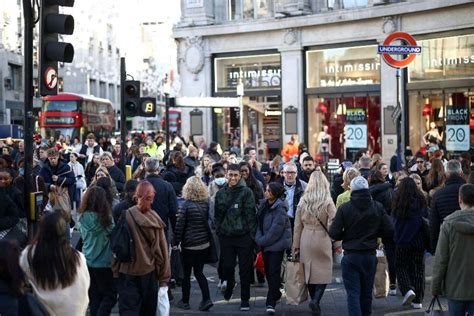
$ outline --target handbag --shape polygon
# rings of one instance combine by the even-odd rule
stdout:
[[[438,297],[436,296],[435,295],[432,299],[428,308],[426,311],[426,314],[432,316],[444,315],[444,311],[440,301]],[[437,310],[435,310],[436,307],[440,308]]]
[[[430,230],[429,220],[427,218],[423,217],[422,218],[422,225],[421,229],[423,237],[423,245],[426,251],[430,252],[432,251],[431,241]]]
[[[377,249],[377,263],[375,276],[374,283],[374,287],[373,291],[375,298],[384,298],[388,296],[389,286],[390,281],[389,280],[387,260],[382,247],[382,249]]]
[[[49,194],[49,203],[50,203],[53,210],[61,210],[66,212],[70,215],[71,209],[71,204],[69,195],[68,190],[68,188],[63,186],[65,181],[65,179],[64,179],[60,186],[56,186],[55,189],[50,191]]]
[[[218,262],[219,257],[218,259],[217,245],[216,241],[210,227],[208,220],[207,220],[204,212],[199,204],[195,203],[197,206],[201,214],[201,217],[206,228],[208,234],[210,245],[208,252],[208,255],[204,263],[210,264],[214,264]]]
[[[262,251],[259,251],[257,254],[254,264],[255,269],[263,275],[265,274],[264,264],[263,253]]]
[[[287,304],[294,305],[298,305],[304,302],[308,299],[308,293],[307,286],[305,280],[305,276],[303,263],[300,263],[298,256],[292,261],[288,261],[286,266],[285,287],[286,294]]]

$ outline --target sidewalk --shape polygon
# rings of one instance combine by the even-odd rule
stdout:
[[[234,296],[228,303],[224,300],[223,296],[217,288],[218,279],[216,269],[208,266],[205,266],[205,275],[207,276],[214,306],[208,313],[198,312],[198,306],[201,299],[201,294],[197,283],[193,278],[192,282],[191,299],[190,304],[192,310],[186,311],[174,307],[174,303],[178,302],[181,297],[181,288],[178,287],[172,290],[174,296],[174,300],[171,304],[171,315],[225,315],[229,316],[236,315],[265,315],[265,302],[267,287],[262,288],[252,287],[251,289],[250,312],[242,312],[239,310],[240,306],[240,289],[239,284],[234,290]],[[398,296],[390,296],[385,299],[373,299],[373,315],[424,315],[431,299],[430,291],[431,285],[431,277],[433,261],[433,257],[426,257],[426,283],[425,296],[422,310],[414,310],[409,307],[402,306],[402,297],[400,293]],[[347,315],[346,294],[342,281],[340,266],[334,266],[333,282],[326,290],[321,303],[322,315]],[[311,315],[307,302],[297,306],[287,305],[284,295],[276,308],[276,315]],[[447,304],[445,300],[442,300],[443,308],[447,311]],[[238,275],[236,271],[236,280],[238,280]]]

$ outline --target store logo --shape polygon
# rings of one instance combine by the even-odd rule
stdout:
[[[433,58],[430,62],[430,67],[436,67],[446,65],[446,66],[451,65],[458,65],[474,63],[474,55],[469,56],[449,57],[434,59]]]
[[[324,69],[326,74],[331,74],[347,72],[355,72],[353,71],[363,72],[378,71],[380,67],[380,63],[378,62],[373,62],[371,63],[350,63],[326,66],[325,67]]]
[[[243,78],[247,79],[263,77],[268,77],[277,76],[279,77],[281,73],[281,69],[269,69],[267,70],[250,70],[244,71],[242,70],[229,72],[229,79],[236,79]]]

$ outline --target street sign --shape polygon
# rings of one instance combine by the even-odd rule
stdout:
[[[49,90],[55,90],[58,82],[58,78],[56,69],[53,67],[48,67],[44,72],[44,81],[45,87]]]
[[[345,127],[345,140],[346,148],[367,148],[367,127],[366,114],[365,109],[361,108],[356,108],[354,109],[347,109],[346,113],[347,115],[347,123]]]
[[[469,121],[470,117],[468,108],[465,106],[448,106],[446,110],[446,149],[449,151],[468,151],[470,148],[470,130]]]
[[[395,68],[404,68],[408,66],[415,58],[417,54],[421,54],[421,47],[417,45],[416,41],[410,34],[403,32],[394,32],[387,37],[383,43],[383,45],[378,45],[378,54],[382,54],[383,58],[388,65]],[[407,45],[389,45],[396,40],[401,40],[409,44]],[[399,60],[394,59],[390,54],[403,55],[407,55],[407,57],[403,59]]]

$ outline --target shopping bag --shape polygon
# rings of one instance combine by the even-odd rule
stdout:
[[[53,209],[54,210],[60,210],[65,212],[68,214],[72,213],[71,212],[71,204],[69,195],[67,187],[63,186],[64,182],[63,180],[63,183],[59,186],[57,186],[49,192],[49,202],[50,202]]]
[[[308,295],[307,286],[305,282],[304,269],[303,263],[300,263],[298,259],[298,261],[288,261],[286,267],[285,290],[286,294],[287,304],[294,305],[298,305],[304,302],[308,299]]]
[[[175,280],[177,282],[181,282],[184,276],[183,268],[182,263],[180,251],[178,249],[174,249],[172,250],[171,251],[170,259],[171,265],[171,278]]]
[[[255,269],[263,275],[265,274],[264,266],[263,253],[262,251],[261,251],[257,253],[256,259],[254,263],[254,265]]]
[[[374,285],[374,294],[375,298],[383,298],[387,297],[389,289],[389,284],[390,282],[388,272],[388,267],[386,258],[383,250],[377,250],[377,264]]]
[[[444,315],[443,307],[442,306],[437,296],[436,296],[434,297],[433,297],[427,310],[426,309],[426,314],[431,316],[435,316]]]
[[[170,305],[168,295],[168,287],[160,287],[158,293],[157,305],[156,312],[156,316],[169,316],[170,312]]]

